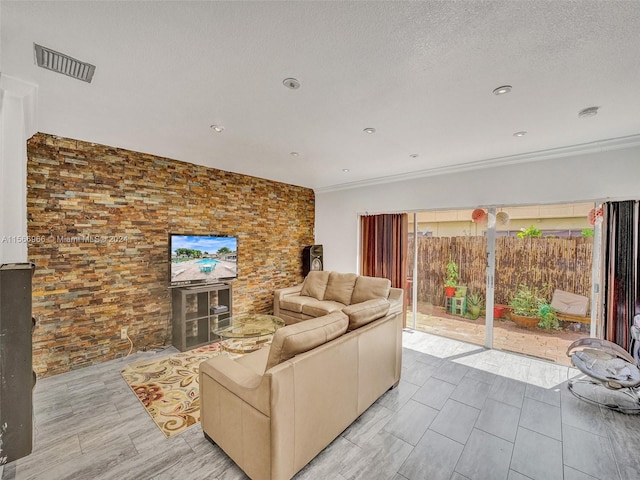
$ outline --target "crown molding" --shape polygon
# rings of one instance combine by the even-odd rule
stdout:
[[[391,183],[427,177],[437,176],[474,170],[560,158],[636,147],[640,146],[640,134],[563,147],[556,148],[509,156],[500,157],[448,166],[422,170],[395,175],[352,182],[323,187],[314,188],[314,193],[325,193]]]

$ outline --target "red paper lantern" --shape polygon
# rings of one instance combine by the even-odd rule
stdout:
[[[474,209],[472,213],[472,221],[476,223],[480,223],[486,221],[487,217],[486,212],[482,209]]]

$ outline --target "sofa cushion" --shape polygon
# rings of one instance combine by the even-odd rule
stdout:
[[[383,317],[389,312],[390,304],[388,300],[382,298],[378,298],[351,305],[343,309],[343,311],[349,318],[349,322],[348,331],[354,330],[366,324]]]
[[[348,324],[348,317],[343,313],[339,311],[324,316],[290,325],[281,328],[276,331],[273,337],[265,370],[269,369],[293,357],[298,354],[306,352],[338,337],[346,332]]]
[[[346,305],[342,303],[331,301],[321,301],[313,299],[313,301],[306,303],[302,306],[302,313],[315,317],[320,317],[335,311],[341,311]]]
[[[294,295],[290,295],[283,298],[280,302],[279,310],[284,310],[298,313],[302,312],[305,304],[314,303],[319,301],[314,298],[306,296]]]
[[[322,300],[324,297],[325,291],[329,277],[330,272],[326,271],[310,271],[307,275],[303,283],[300,295],[312,297],[318,300]]]
[[[358,275],[353,273],[346,273],[330,272],[329,278],[323,299],[326,300],[339,302],[346,305],[350,304],[353,291]]]
[[[355,304],[367,301],[368,300],[380,298],[386,299],[388,298],[391,286],[391,282],[389,279],[383,278],[364,276],[359,276],[356,280],[350,303],[351,304]]]

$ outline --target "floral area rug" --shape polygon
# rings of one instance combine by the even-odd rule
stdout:
[[[200,420],[199,371],[199,363],[221,353],[220,343],[213,343],[202,347],[164,357],[147,360],[129,365],[122,370],[121,374],[157,425],[166,437],[172,437],[197,424]]]

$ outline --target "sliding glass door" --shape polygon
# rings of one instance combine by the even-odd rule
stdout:
[[[488,347],[516,352],[567,364],[566,347],[576,339],[594,335],[597,300],[592,278],[597,276],[598,227],[591,224],[589,214],[595,205],[584,203],[578,204],[473,209],[442,212],[420,212],[410,215],[409,243],[408,308],[407,326],[420,330]],[[455,286],[453,297],[448,297],[444,287],[449,283]]]
[[[407,325],[419,330],[480,345],[485,345],[485,322],[482,313],[485,301],[486,243],[485,229],[480,225],[468,221],[470,211],[450,211],[446,212],[421,212],[413,214],[410,220],[409,246],[408,307]]]
[[[515,352],[564,364],[570,363],[566,353],[567,348],[573,341],[590,335],[591,328],[592,290],[594,274],[594,226],[589,223],[589,213],[595,206],[590,203],[576,204],[540,205],[498,208],[495,219],[495,254],[496,264],[494,282],[495,317],[493,333],[493,348]]]

